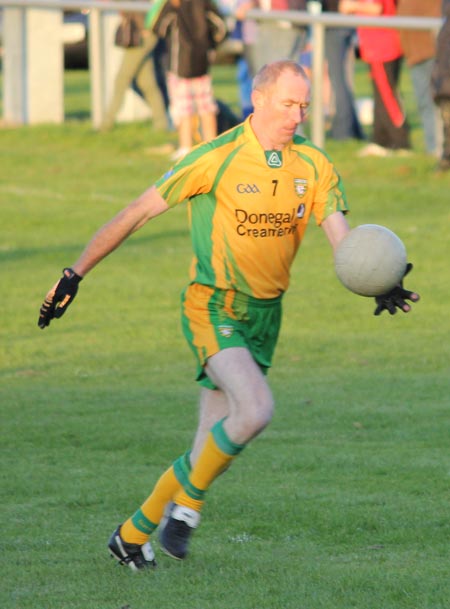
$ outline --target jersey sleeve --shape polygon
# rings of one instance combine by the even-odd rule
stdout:
[[[316,166],[317,176],[316,188],[313,205],[313,213],[317,224],[319,225],[330,215],[339,211],[347,213],[349,209],[343,183],[341,177],[331,161],[324,155],[320,156]]]
[[[174,206],[197,195],[204,194],[210,191],[213,183],[212,168],[210,160],[210,155],[206,149],[207,144],[196,148],[188,154],[165,174],[161,178],[156,181],[155,185],[159,193],[170,207]]]

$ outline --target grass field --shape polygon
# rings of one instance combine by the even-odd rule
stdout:
[[[327,141],[326,147],[343,175],[352,209],[351,226],[370,221],[388,226],[402,237],[415,268],[407,283],[423,297],[409,315],[373,317],[373,301],[350,294],[335,279],[331,255],[322,233],[312,224],[292,273],[292,286],[285,299],[284,325],[270,380],[277,404],[274,422],[211,489],[189,559],[180,564],[158,553],[159,569],[138,576],[118,566],[107,556],[106,543],[115,526],[139,507],[161,470],[189,446],[196,418],[197,389],[193,380],[193,362],[179,330],[179,293],[186,281],[190,249],[184,206],[164,215],[135,235],[82,282],[77,299],[64,318],[43,331],[37,328],[38,310],[45,293],[74,260],[95,230],[168,168],[166,159],[145,153],[151,137],[146,124],[123,125],[106,135],[95,134],[86,118],[89,111],[86,74],[69,73],[66,125],[1,130],[0,230],[1,294],[0,360],[2,532],[0,608],[5,609],[364,609],[448,609],[450,603],[449,552],[450,455],[449,450],[449,297],[448,242],[450,177],[433,174],[434,160],[425,156],[412,98],[405,82],[417,153],[411,158],[357,160],[357,144]],[[214,72],[220,97],[233,104],[237,100],[232,69],[225,67]]]

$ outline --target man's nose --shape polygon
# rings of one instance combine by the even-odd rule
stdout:
[[[292,108],[291,116],[292,120],[296,122],[297,124],[302,122],[303,120],[303,111],[301,107],[293,105]]]

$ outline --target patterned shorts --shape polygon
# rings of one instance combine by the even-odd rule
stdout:
[[[271,364],[280,329],[282,313],[281,297],[268,300],[260,300],[229,290],[222,290],[199,284],[193,283],[186,288],[182,295],[182,324],[184,335],[195,356],[197,363],[197,373],[196,380],[203,386],[214,390],[215,386],[205,374],[204,367],[208,358],[221,350],[230,347],[243,347],[248,349],[263,372],[266,373]]]
[[[174,125],[178,126],[182,118],[188,116],[193,116],[196,114],[217,113],[218,108],[214,97],[212,85],[212,80],[209,74],[198,77],[190,78],[181,78],[170,72],[167,75],[167,83],[170,102],[169,110]]]

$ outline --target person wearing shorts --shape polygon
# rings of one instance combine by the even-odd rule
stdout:
[[[181,297],[182,328],[198,364],[195,375],[200,387],[199,420],[191,448],[179,456],[158,479],[151,493],[138,509],[116,528],[108,543],[109,554],[135,571],[155,565],[155,555],[150,540],[158,528],[161,549],[168,555],[179,560],[186,558],[191,535],[198,526],[207,491],[215,479],[234,462],[253,438],[262,432],[272,419],[274,403],[267,376],[280,329],[282,300],[290,282],[290,271],[310,219],[323,229],[333,251],[349,230],[345,215],[348,207],[341,178],[327,155],[295,131],[307,114],[310,97],[310,85],[303,68],[293,61],[284,60],[265,65],[254,78],[252,96],[254,111],[245,121],[209,142],[198,145],[112,220],[98,231],[74,265],[65,269],[63,277],[48,293],[40,311],[38,325],[44,329],[54,317],[61,317],[75,296],[81,279],[130,235],[151,219],[186,201],[193,252],[189,282]],[[377,300],[376,315],[386,308],[391,314],[398,308],[407,313],[411,308],[406,299],[417,301],[420,296],[404,289],[402,283]]]
[[[172,121],[178,132],[179,147],[172,156],[173,161],[181,158],[192,148],[194,141],[194,133],[198,133],[202,140],[209,141],[217,135],[217,114],[218,108],[214,98],[211,78],[209,74],[211,53],[215,46],[225,38],[227,32],[226,25],[214,2],[207,0],[169,0],[159,3],[151,14],[150,18],[154,32],[167,43],[168,55],[167,81],[169,100],[169,110]],[[198,129],[195,120],[197,116],[199,120]]]
[[[200,385],[212,389],[218,389],[205,372],[206,361],[218,352],[226,348],[237,347],[248,349],[264,375],[270,368],[281,325],[281,296],[266,300],[254,298],[233,290],[219,290],[200,284],[192,283],[182,293],[182,326],[184,335],[195,356],[197,363],[197,372],[196,379]]]
[[[191,78],[182,78],[171,72],[167,73],[167,83],[169,99],[169,112],[174,125],[178,129],[179,147],[172,157],[175,161],[185,155],[192,147],[194,140],[194,131],[197,131],[195,124],[195,117],[199,118],[202,139],[206,141],[213,139],[217,134],[217,118],[218,107],[214,96],[211,75],[207,74]]]

